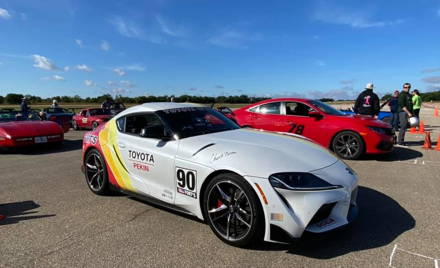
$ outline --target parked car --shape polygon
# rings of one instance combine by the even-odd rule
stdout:
[[[53,121],[57,123],[63,128],[64,132],[66,132],[70,129],[72,120],[74,115],[74,113],[64,108],[46,108],[42,110],[46,118],[46,120]]]
[[[394,132],[389,124],[384,122],[370,117],[353,115],[347,115],[331,106],[317,100],[293,98],[282,98],[278,99],[271,99],[252,104],[233,111],[231,118],[241,126],[278,132],[286,132],[304,136],[332,150],[339,156],[345,159],[358,159],[363,153],[372,154],[376,154],[387,153],[392,151],[395,139]]]
[[[121,112],[126,109],[125,105],[123,103],[115,102],[116,103],[112,103],[110,110],[112,115],[115,115]]]
[[[86,109],[82,110],[79,114],[74,115],[72,121],[72,125],[73,129],[78,130],[84,128],[91,129],[95,129],[100,125],[106,122],[113,117],[113,116],[110,110],[106,109],[98,108],[88,108],[90,109]]]
[[[64,139],[64,131],[57,123],[50,121],[42,121],[37,113],[29,113],[25,116],[18,111],[9,110],[0,110],[0,148],[5,148],[18,147],[39,144],[61,144]]]
[[[343,162],[327,150],[303,137],[272,133],[240,128],[220,113],[210,108],[187,104],[167,102],[163,103],[149,103],[129,108],[116,116],[102,127],[85,134],[83,140],[83,170],[88,188],[95,194],[103,195],[114,189],[196,217],[207,222],[215,234],[223,241],[235,246],[246,246],[263,240],[289,242],[294,238],[300,238],[304,232],[321,233],[349,224],[357,215],[357,193],[358,179],[356,173]]]

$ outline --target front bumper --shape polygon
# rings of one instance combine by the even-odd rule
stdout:
[[[358,211],[357,202],[357,184],[358,180],[356,175],[346,170],[346,166],[343,162],[339,161],[329,167],[313,172],[312,173],[322,178],[335,185],[341,185],[344,187],[336,189],[317,191],[296,191],[273,188],[268,179],[246,178],[259,185],[267,199],[269,203],[265,204],[257,187],[256,191],[262,201],[266,224],[265,241],[278,242],[286,242],[286,235],[289,240],[301,237],[304,232],[321,233],[336,229],[348,224],[356,218]],[[280,236],[280,232],[285,234]]]
[[[395,135],[391,135],[379,134],[375,132],[373,132],[363,137],[365,141],[366,145],[366,153],[369,154],[378,154],[391,152],[393,149],[395,141]]]

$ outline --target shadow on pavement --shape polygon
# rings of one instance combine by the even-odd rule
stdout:
[[[373,154],[365,155],[359,160],[367,160],[367,161],[371,160],[388,162],[393,161],[402,161],[414,159],[422,157],[424,155],[421,152],[410,148],[412,146],[423,146],[423,141],[421,144],[418,142],[412,142],[414,143],[409,142],[409,146],[407,148],[403,147],[394,147],[393,151],[389,153],[385,154]]]
[[[0,226],[3,225],[13,224],[17,223],[21,221],[36,219],[42,218],[51,217],[55,216],[55,214],[43,215],[39,215],[31,216],[39,211],[30,211],[32,210],[41,207],[33,201],[23,201],[21,202],[10,203],[4,204],[0,204],[0,214],[7,217],[0,221]]]
[[[48,144],[36,145],[18,148],[14,148],[8,149],[2,152],[4,154],[15,154],[34,155],[47,154],[65,152],[79,150],[82,148],[82,138],[77,140],[64,140],[62,144]]]
[[[282,246],[278,245],[266,244],[267,247],[259,250],[287,250],[288,253],[319,259],[329,259],[357,251],[365,250],[384,246],[389,244],[402,234],[407,231],[415,227],[416,221],[409,213],[394,200],[388,196],[375,190],[365,187],[360,187],[358,199],[359,211],[359,216],[353,224],[341,229],[322,234],[317,234],[305,233],[302,238],[289,245]]]

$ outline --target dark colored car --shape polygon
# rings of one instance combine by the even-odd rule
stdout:
[[[63,128],[64,132],[66,132],[70,129],[72,120],[74,113],[71,111],[64,108],[45,108],[47,109],[43,109],[43,111],[46,117],[46,120],[53,121],[57,123]]]

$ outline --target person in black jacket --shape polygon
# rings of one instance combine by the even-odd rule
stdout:
[[[357,114],[374,116],[376,119],[380,111],[380,101],[378,96],[373,92],[374,86],[372,83],[368,83],[366,86],[364,91],[359,95],[357,99],[354,108],[354,112]]]
[[[412,97],[409,93],[410,87],[411,89],[411,85],[410,83],[406,83],[403,85],[403,89],[399,95],[398,100],[398,108],[399,116],[400,128],[397,143],[399,144],[397,145],[405,146],[404,140],[407,127],[408,123],[408,118],[412,117],[413,115],[413,110]]]

